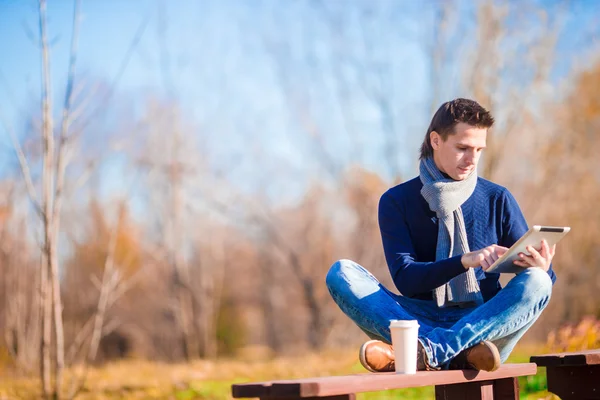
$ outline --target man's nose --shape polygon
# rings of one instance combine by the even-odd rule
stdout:
[[[477,153],[475,152],[468,152],[466,155],[466,160],[465,160],[469,165],[473,165],[476,163],[477,157]]]

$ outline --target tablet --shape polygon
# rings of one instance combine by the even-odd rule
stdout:
[[[545,239],[550,247],[557,243],[570,231],[570,227],[563,227],[543,226],[535,225],[530,228],[520,239],[511,246],[509,250],[488,268],[485,272],[494,273],[515,273],[522,272],[524,268],[513,264],[513,261],[519,259],[518,253],[523,253],[529,255],[529,253],[525,248],[531,244],[536,250],[540,250],[542,240]]]

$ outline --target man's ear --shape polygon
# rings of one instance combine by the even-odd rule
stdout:
[[[430,142],[433,149],[438,150],[441,144],[442,139],[440,135],[435,131],[432,131],[430,134]]]

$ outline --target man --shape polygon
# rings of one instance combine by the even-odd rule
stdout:
[[[499,274],[485,273],[486,269],[527,231],[527,224],[517,202],[507,189],[477,176],[476,168],[482,152],[485,148],[487,132],[494,122],[492,115],[475,101],[460,98],[443,104],[434,115],[421,148],[419,176],[388,190],[381,198],[379,205],[379,223],[386,260],[395,285],[402,295],[397,295],[384,287],[364,268],[350,260],[340,260],[331,267],[326,279],[329,291],[338,305],[371,339],[361,347],[359,358],[365,368],[373,372],[394,371],[394,358],[389,329],[390,320],[418,320],[419,330],[417,364],[418,370],[461,369],[495,370],[506,360],[516,343],[537,319],[549,301],[555,276],[550,265],[556,249],[543,241],[539,250],[528,247],[529,254],[522,254],[515,264],[523,268],[503,289],[499,283]]]

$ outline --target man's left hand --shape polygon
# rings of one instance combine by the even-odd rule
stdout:
[[[544,271],[548,271],[553,258],[555,254],[556,245],[554,245],[550,248],[546,240],[542,240],[542,246],[540,250],[536,250],[533,246],[527,246],[526,249],[530,254],[530,255],[523,253],[519,253],[519,259],[514,261],[515,265],[525,268],[536,267],[543,269]]]

